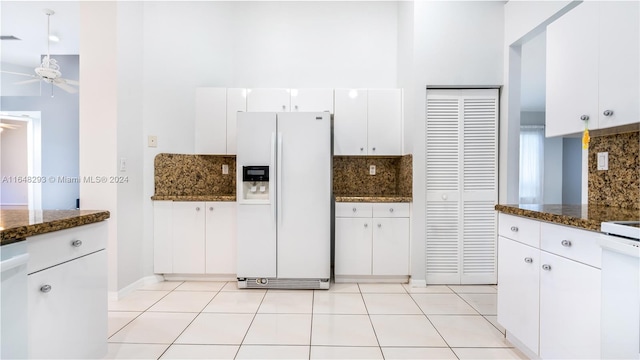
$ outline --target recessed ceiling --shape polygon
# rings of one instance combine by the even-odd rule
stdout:
[[[41,1],[37,2],[25,1],[0,1],[0,35],[13,35],[21,40],[4,40],[0,41],[1,50],[1,62],[6,63],[34,67],[40,63],[40,56],[47,53],[47,17],[42,10],[46,8],[54,10],[55,14],[51,16],[51,33],[59,37],[59,42],[51,42],[51,54],[62,54],[66,55],[79,54],[79,1],[58,2],[54,1]]]

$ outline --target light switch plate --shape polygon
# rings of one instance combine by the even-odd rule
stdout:
[[[148,135],[148,147],[157,147],[157,136],[150,135],[149,137]]]
[[[599,152],[597,155],[597,170],[608,170],[608,152]]]
[[[374,165],[370,165],[369,174],[371,175],[375,175],[376,173],[376,166]]]
[[[227,164],[223,164],[222,167],[222,174],[227,175],[229,172],[229,166]]]

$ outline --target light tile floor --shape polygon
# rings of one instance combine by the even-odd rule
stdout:
[[[106,359],[433,359],[526,359],[524,355],[506,341],[503,328],[496,322],[496,286],[431,286],[424,288],[412,288],[405,284],[333,284],[330,290],[301,290],[297,291],[238,289],[235,282],[165,282],[147,286],[118,301],[109,303],[109,352]]]

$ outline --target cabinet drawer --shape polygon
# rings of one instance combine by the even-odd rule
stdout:
[[[499,213],[499,224],[498,231],[499,235],[537,248],[539,247],[540,231],[540,221],[532,220],[521,217]]]
[[[541,241],[540,248],[545,251],[599,268],[601,267],[601,248],[597,243],[597,239],[600,233],[577,229],[570,227],[546,223],[541,223]]]
[[[374,203],[373,206],[373,217],[383,217],[402,218],[406,218],[410,217],[410,203]]]
[[[372,203],[336,203],[335,210],[335,217],[353,217],[372,218]]]
[[[106,248],[108,233],[107,222],[104,221],[95,223],[35,236],[27,238],[27,247],[30,258],[27,267],[29,274],[94,252]]]

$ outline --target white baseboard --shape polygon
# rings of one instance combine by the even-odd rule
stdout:
[[[144,286],[164,281],[164,277],[161,275],[153,275],[144,277],[125,287],[121,289],[116,292],[108,292],[108,299],[111,301],[116,301],[122,298],[132,292]]]
[[[334,282],[337,283],[408,283],[408,276],[394,276],[372,275],[338,275],[334,277]]]
[[[237,276],[234,274],[164,274],[164,279],[168,281],[237,281]]]
[[[426,281],[427,280],[410,279],[409,283],[411,287],[418,288],[423,288],[427,286]]]

